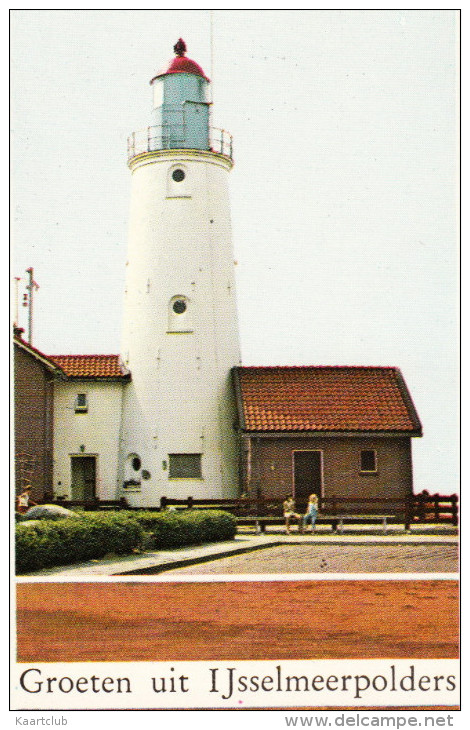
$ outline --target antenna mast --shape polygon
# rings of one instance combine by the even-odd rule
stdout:
[[[214,10],[209,10],[210,16],[210,78],[211,82],[210,86],[211,90],[211,102],[214,103],[214,47],[213,26]]]
[[[29,274],[29,284],[25,286],[29,293],[28,300],[28,343],[32,346],[33,332],[33,291],[39,289],[38,284],[34,280],[34,272],[32,266],[25,271]]]
[[[21,277],[14,277],[15,283],[15,311],[14,326],[18,327],[19,321],[19,304],[18,300],[19,294],[19,282],[21,279]]]

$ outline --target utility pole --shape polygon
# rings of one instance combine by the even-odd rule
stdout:
[[[26,289],[27,289],[29,293],[27,307],[28,305],[28,343],[32,346],[33,334],[33,291],[39,289],[38,284],[34,280],[34,272],[32,266],[25,271],[29,274],[29,284],[26,285]]]
[[[19,322],[19,305],[18,301],[19,293],[19,281],[22,279],[19,277],[14,277],[15,283],[15,311],[14,326],[18,328]]]

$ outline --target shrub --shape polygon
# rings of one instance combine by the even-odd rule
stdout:
[[[146,533],[146,548],[151,549],[171,548],[207,542],[215,542],[233,539],[236,532],[236,521],[232,514],[217,510],[202,510],[193,509],[178,512],[168,511],[161,512],[149,511],[138,511],[129,513],[132,519],[136,519]]]
[[[234,537],[236,530],[236,520],[231,514],[215,510],[200,511],[190,510],[183,512],[122,511],[118,512],[83,512],[77,520],[52,520],[44,519],[28,522],[19,522],[16,526],[16,567],[18,574],[48,567],[101,558],[108,553],[125,554],[144,545],[151,549],[171,548],[201,543],[228,540]]]
[[[99,558],[110,552],[121,554],[128,553],[142,544],[143,530],[137,521],[129,518],[128,513],[95,513],[73,520],[42,520],[30,525],[25,522],[16,524],[16,568],[18,573],[36,570],[55,565],[61,565]]]

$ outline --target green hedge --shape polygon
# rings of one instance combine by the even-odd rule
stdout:
[[[100,558],[109,553],[125,554],[142,545],[143,531],[138,522],[129,518],[128,513],[115,513],[89,513],[78,519],[70,519],[54,520],[42,519],[33,525],[22,522],[16,525],[16,569],[18,574],[56,565],[61,565]]]
[[[16,569],[19,574],[47,567],[101,558],[108,553],[126,554],[137,548],[156,549],[171,548],[206,542],[212,542],[232,539],[236,532],[236,520],[231,514],[216,510],[204,511],[191,510],[183,512],[170,512],[133,511],[82,513],[80,519],[42,520],[28,526],[27,521],[16,524]]]
[[[169,510],[164,512],[138,511],[129,513],[133,519],[136,519],[146,533],[145,548],[150,549],[158,549],[171,548],[206,542],[213,542],[233,539],[236,532],[236,521],[233,515],[219,510],[201,510],[194,509],[178,512]]]

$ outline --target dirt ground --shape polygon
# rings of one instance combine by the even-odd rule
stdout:
[[[168,583],[129,582],[117,583],[20,583],[17,587],[17,659],[22,662],[221,660],[367,658],[458,658],[458,583],[453,580],[388,580],[360,581],[331,581]]]

